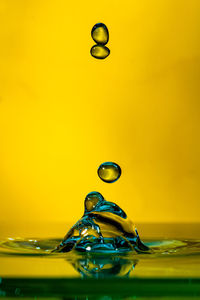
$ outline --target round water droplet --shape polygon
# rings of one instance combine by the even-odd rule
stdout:
[[[94,41],[98,44],[104,45],[108,43],[109,37],[109,33],[107,28],[105,24],[101,23],[97,23],[97,25],[96,23],[92,29],[91,34],[91,35]]]
[[[114,181],[118,180],[121,175],[121,169],[119,165],[115,163],[111,162],[106,162],[102,164],[101,164],[98,169],[98,175],[104,182],[111,183],[116,182]]]
[[[90,52],[93,57],[99,59],[105,59],[108,55],[109,57],[110,52],[109,48],[105,47],[107,46],[98,45],[94,45],[91,49]]]
[[[90,211],[94,209],[98,202],[104,200],[104,197],[98,192],[92,192],[88,194],[85,199],[85,207],[86,211]]]

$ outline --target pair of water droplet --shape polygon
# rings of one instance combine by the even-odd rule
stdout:
[[[108,42],[109,38],[109,34],[108,29],[105,24],[101,23],[98,23],[94,25],[91,32],[91,35],[93,39],[96,43],[91,49],[90,52],[93,57],[99,59],[105,59],[110,54],[110,50],[109,48],[105,46]]]
[[[121,174],[121,169],[119,165],[113,162],[105,162],[100,165],[97,172],[101,180],[107,183],[112,183],[116,181],[120,178]],[[85,199],[85,209],[86,211],[90,211],[94,209],[96,207],[97,203],[103,203],[101,202],[105,199],[104,198],[99,192],[92,192],[88,194]]]

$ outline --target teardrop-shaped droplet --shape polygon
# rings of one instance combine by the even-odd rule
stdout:
[[[104,45],[108,43],[109,37],[109,33],[107,28],[105,24],[101,23],[97,23],[97,25],[96,23],[92,29],[91,34],[91,35],[94,41],[98,44]]]
[[[97,204],[98,203],[103,200],[104,200],[104,198],[99,192],[95,192],[95,191],[90,193],[86,196],[85,201],[85,209],[86,211],[90,211],[94,209]]]
[[[108,55],[109,57],[110,52],[109,48],[105,47],[107,46],[98,45],[94,45],[91,49],[90,52],[93,57],[99,59],[105,59]]]
[[[98,169],[98,175],[104,182],[111,183],[116,182],[114,181],[118,180],[121,175],[121,169],[119,165],[115,163],[111,162],[106,162],[102,164],[101,164]]]

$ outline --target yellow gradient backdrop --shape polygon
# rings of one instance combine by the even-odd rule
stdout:
[[[100,191],[107,200],[117,202],[135,222],[200,222],[199,212],[200,144],[199,134],[200,98],[200,1],[172,0],[119,1],[115,0],[102,1],[28,0],[0,0],[0,171],[1,221],[24,222],[30,221],[75,222],[83,213],[83,201],[86,194],[94,189]],[[106,60],[96,60],[90,56],[90,49],[94,44],[90,35],[91,27],[98,22],[104,22],[109,29],[110,39],[108,46],[112,52]],[[99,180],[96,169],[103,161],[115,161],[122,167],[122,175],[119,181],[109,185]]]

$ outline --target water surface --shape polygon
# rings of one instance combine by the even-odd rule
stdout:
[[[200,293],[200,250],[199,225],[179,224],[154,224],[137,224],[143,240],[152,250],[152,254],[139,254],[132,252],[123,255],[105,254],[84,254],[73,251],[69,253],[50,253],[61,240],[66,230],[66,224],[46,226],[41,224],[23,226],[21,227],[9,228],[9,226],[1,227],[0,258],[0,296],[6,298],[13,297],[35,299],[46,297],[58,299],[108,299],[153,299],[164,296],[164,299],[178,299],[184,296],[184,299],[199,299]],[[58,236],[58,238],[50,238],[51,235]],[[22,237],[16,238],[20,232]]]

